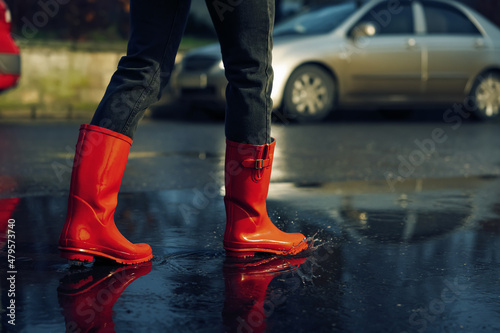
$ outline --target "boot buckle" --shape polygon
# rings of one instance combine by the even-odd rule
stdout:
[[[241,162],[241,163],[243,167],[248,168],[259,170],[268,167],[270,164],[270,160],[268,159],[248,159]]]
[[[255,162],[255,169],[262,169],[264,165],[264,159],[256,159]]]

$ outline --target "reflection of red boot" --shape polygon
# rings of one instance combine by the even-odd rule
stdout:
[[[275,146],[275,139],[271,144],[259,145],[242,144],[226,140],[225,185],[226,192],[225,201],[227,221],[224,237],[224,247],[229,255],[236,256],[252,256],[257,252],[267,252],[277,254],[295,254],[307,248],[306,238],[301,233],[287,233],[280,230],[271,222],[267,214],[266,203],[268,192]]]
[[[223,312],[224,323],[229,331],[248,332],[264,332],[266,328],[266,317],[270,316],[274,310],[274,308],[283,303],[283,295],[267,294],[268,285],[277,276],[295,270],[306,261],[306,258],[297,258],[275,257],[268,258],[255,261],[249,261],[244,259],[228,257],[225,262],[223,270],[225,282],[225,300]]]
[[[115,332],[112,317],[112,310],[115,303],[129,284],[138,278],[147,274],[151,271],[151,262],[146,262],[139,265],[115,267],[93,265],[90,269],[82,270],[72,274],[71,273],[62,278],[58,290],[58,297],[60,306],[65,319],[67,332]]]
[[[68,206],[67,218],[59,239],[59,247],[62,257],[72,260],[87,261],[92,262],[94,256],[105,257],[123,264],[134,264],[150,260],[152,256],[152,250],[148,244],[133,244],[126,239],[115,226],[114,217],[118,194],[132,141],[129,137],[97,126],[89,125],[82,125],[77,145],[73,168]]]
[[[2,249],[7,241],[8,235],[8,222],[12,215],[20,200],[20,198],[10,198],[6,199],[0,199],[0,249]]]

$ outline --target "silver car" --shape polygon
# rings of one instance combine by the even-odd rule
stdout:
[[[301,121],[322,119],[336,109],[365,108],[415,108],[432,105],[446,105],[450,107],[456,103],[462,103],[467,110],[474,110],[477,117],[484,120],[500,117],[500,30],[482,15],[460,3],[444,0],[428,1],[424,0],[400,1],[374,0],[359,6],[359,1],[349,1],[339,4],[312,8],[275,27],[274,36],[273,63],[275,75],[272,94],[275,109],[279,109],[287,116]],[[216,108],[224,106],[226,81],[219,46],[215,44],[188,52],[173,73],[172,83],[181,100]]]

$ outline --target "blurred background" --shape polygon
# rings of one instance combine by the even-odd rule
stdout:
[[[93,112],[100,99],[120,57],[124,54],[129,30],[129,0],[73,0],[68,2],[28,0],[4,0],[10,9],[11,17],[11,33],[21,52],[21,63],[22,73],[17,87],[0,94],[0,116],[41,117],[61,117],[65,118],[86,117]],[[179,60],[188,50],[215,42],[216,37],[203,0],[194,0],[185,35],[179,54]],[[280,22],[309,6],[338,3],[345,2],[340,0],[276,0],[277,9],[276,20]],[[482,14],[500,27],[500,2],[493,0],[460,0]],[[164,104],[171,102],[166,92]]]

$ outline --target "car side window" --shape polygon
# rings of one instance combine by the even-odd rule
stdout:
[[[446,4],[440,3],[436,3],[424,2],[424,12],[427,25],[427,34],[453,34],[468,35],[481,34],[477,28],[466,16],[466,15],[456,8]]]
[[[387,2],[379,4],[370,10],[360,19],[358,23],[372,23],[376,28],[376,35],[410,34],[414,34],[414,24],[413,11],[410,3],[400,3],[395,7],[389,7]]]

